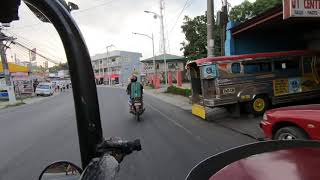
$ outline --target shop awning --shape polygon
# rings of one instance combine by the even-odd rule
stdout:
[[[99,79],[100,78],[109,78],[110,76],[110,75],[104,74],[106,75],[100,75],[96,74],[95,77],[95,78]],[[111,76],[112,79],[118,78],[121,76],[118,74],[111,74]]]

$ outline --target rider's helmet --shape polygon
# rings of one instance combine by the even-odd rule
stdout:
[[[130,77],[131,82],[136,82],[137,80],[137,76],[133,75],[132,74],[131,79]]]

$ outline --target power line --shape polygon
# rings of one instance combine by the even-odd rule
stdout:
[[[59,64],[59,62],[55,60],[49,58],[37,52],[34,52],[35,54],[51,62],[55,64]],[[15,43],[13,44],[18,45],[30,51],[31,51],[33,50],[24,45],[16,41],[13,42]]]
[[[46,53],[53,57],[57,59],[61,59],[65,60],[64,58],[60,57],[58,57],[52,54],[54,52],[56,52],[56,49],[54,49],[50,46],[47,44],[42,43],[38,42],[31,41],[31,40],[17,34],[12,32],[7,32],[13,35],[14,36],[18,37],[23,40],[23,39],[25,40],[25,44],[30,44],[35,47],[44,46],[46,46],[47,52],[48,50],[52,52],[52,53],[48,52]],[[57,48],[61,46],[53,45]],[[38,48],[36,49],[42,51],[41,48]]]
[[[187,10],[187,6],[188,7],[191,5],[188,6],[188,4],[189,0],[186,0],[184,5],[179,14],[173,26],[170,31],[170,34],[172,32],[176,25],[179,20],[179,19],[184,11],[186,8]]]
[[[22,47],[26,49],[29,50],[28,53],[31,49],[32,48],[25,48],[26,47],[28,46],[23,43],[19,42],[21,45],[24,45],[20,47]],[[41,50],[37,49],[36,51],[39,52],[35,54],[38,55],[36,54],[40,55],[43,54],[43,52]],[[53,59],[45,56],[42,56],[42,58],[47,59],[51,59],[51,60]],[[56,60],[52,60],[56,62],[52,62],[54,63],[59,61]],[[60,59],[61,58],[53,57],[56,59]],[[16,42],[18,42],[17,40]],[[39,54],[40,52],[41,54]]]
[[[94,6],[84,9],[76,11],[75,10],[73,14],[75,14],[75,15],[80,13],[88,11],[93,9],[102,7],[107,5],[113,2],[115,0],[111,0],[109,1],[104,3]]]

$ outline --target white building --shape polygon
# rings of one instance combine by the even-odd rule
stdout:
[[[96,56],[91,57],[93,69],[94,69],[96,81],[99,84],[106,83],[104,84],[109,84],[109,79],[112,84],[125,84],[128,82],[128,78],[133,74],[140,75],[140,59],[143,55],[140,53],[115,50],[117,51],[112,51],[108,54],[106,53],[100,54],[94,55]]]

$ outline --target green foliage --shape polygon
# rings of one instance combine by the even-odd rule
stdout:
[[[185,96],[185,97],[189,97],[191,94],[191,90],[189,89],[185,89],[174,86],[171,86],[167,88],[167,93],[171,93],[173,94]]]
[[[282,0],[257,0],[253,3],[252,3],[247,0],[244,1],[244,2],[239,5],[232,8],[229,14],[230,19],[236,22],[243,22],[266,11],[282,3]]]
[[[69,70],[68,64],[66,63],[61,63],[59,64],[54,66],[50,68],[49,67],[49,72],[52,73],[56,73],[61,70]]]
[[[202,15],[191,18],[187,16],[184,17],[184,21],[182,27],[181,25],[182,31],[185,35],[185,41],[181,43],[182,47],[181,50],[183,50],[184,54],[185,57],[189,60],[193,60],[205,57],[207,57],[207,48],[206,50],[207,44],[207,16],[205,15]],[[221,36],[220,38],[221,29],[220,27],[215,25],[214,27],[215,49],[214,55],[219,56],[221,53]]]

